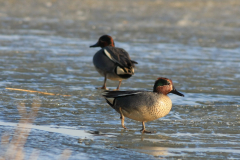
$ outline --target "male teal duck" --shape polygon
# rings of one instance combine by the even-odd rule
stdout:
[[[184,96],[183,94],[177,91],[173,85],[173,84],[172,80],[165,78],[161,77],[156,80],[153,88],[153,92],[147,91],[105,91],[104,97],[109,105],[119,113],[120,113],[121,123],[123,128],[126,129],[125,125],[124,124],[124,117],[127,117],[134,120],[142,122],[142,130],[140,130],[144,133],[152,133],[146,130],[145,129],[145,122],[152,121],[165,116],[169,113],[172,107],[172,103],[171,99],[166,95],[169,93],[173,93],[180,96]]]
[[[100,75],[104,76],[104,83],[102,87],[99,88],[103,89],[107,89],[106,87],[106,83],[107,79],[118,81],[119,81],[119,84],[116,90],[119,90],[122,80],[130,78],[134,73],[134,69],[135,65],[133,65],[138,63],[132,60],[131,60],[129,55],[124,49],[115,47],[115,45],[112,37],[108,35],[104,35],[99,38],[99,39],[97,43],[89,47],[101,47],[102,49],[97,52],[94,56],[93,59],[93,63],[96,69],[100,74]]]

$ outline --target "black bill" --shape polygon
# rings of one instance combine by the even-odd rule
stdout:
[[[177,95],[185,97],[184,96],[184,95],[176,90],[174,86],[173,89],[170,93],[176,94]]]

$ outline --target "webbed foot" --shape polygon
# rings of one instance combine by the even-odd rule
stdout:
[[[108,90],[108,88],[104,87],[98,87],[95,89],[101,89]]]

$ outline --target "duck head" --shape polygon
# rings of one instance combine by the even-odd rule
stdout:
[[[163,77],[159,77],[155,82],[153,89],[153,92],[162,93],[162,94],[167,95],[168,93],[172,93],[177,95],[185,97],[184,96],[184,95],[176,90],[171,79],[168,79]]]
[[[102,36],[101,36],[96,44],[89,46],[92,47],[99,47],[103,48],[107,46],[111,46],[114,47],[115,45],[112,37],[108,35],[104,35]]]

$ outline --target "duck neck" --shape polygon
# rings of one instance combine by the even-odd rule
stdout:
[[[159,86],[155,88],[154,88],[153,92],[155,92],[159,94],[163,94],[166,95],[169,93],[169,86]]]

